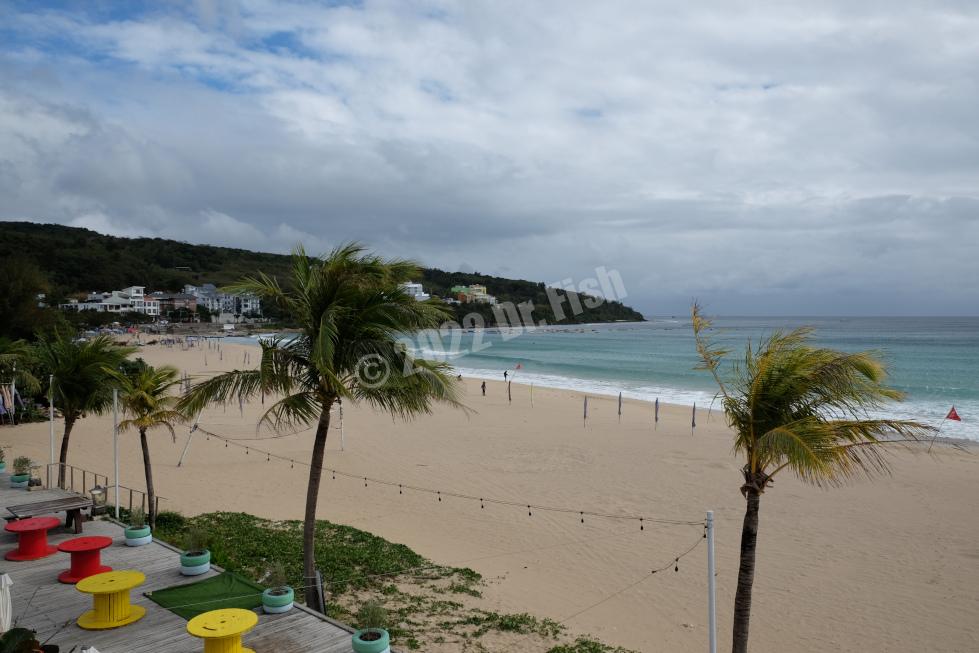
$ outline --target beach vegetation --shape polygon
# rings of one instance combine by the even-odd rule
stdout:
[[[309,257],[300,245],[293,252],[291,277],[287,286],[262,272],[230,286],[227,291],[253,294],[287,314],[301,329],[295,336],[261,341],[261,362],[256,370],[237,370],[217,375],[197,384],[179,405],[184,412],[195,414],[211,403],[238,402],[258,395],[278,398],[260,419],[260,424],[279,430],[316,425],[307,490],[302,558],[304,579],[316,577],[315,529],[324,455],[333,410],[343,401],[366,404],[406,419],[420,413],[430,412],[435,401],[458,406],[458,385],[447,363],[413,359],[398,339],[419,330],[437,328],[447,317],[446,309],[434,303],[415,301],[399,284],[418,277],[419,269],[414,262],[379,257],[352,243],[336,248],[326,258]],[[315,592],[306,594],[307,603],[322,612]]]
[[[876,352],[844,352],[812,345],[812,329],[801,328],[786,332],[775,331],[755,345],[749,342],[741,358],[730,366],[724,365],[730,353],[711,337],[712,324],[696,303],[692,309],[692,324],[701,368],[711,373],[718,387],[718,395],[734,437],[734,452],[743,459],[741,492],[747,503],[742,529],[739,572],[734,607],[732,652],[747,652],[761,495],[771,488],[777,475],[787,470],[806,483],[824,486],[841,484],[859,475],[871,476],[887,471],[886,446],[915,440],[932,431],[931,427],[915,421],[876,418],[872,413],[886,402],[902,399],[902,393],[885,385],[887,369]]]
[[[155,530],[157,510],[148,437],[148,431],[163,429],[175,440],[174,426],[186,420],[185,414],[177,408],[178,397],[172,391],[180,385],[179,373],[176,368],[169,366],[155,368],[144,364],[129,368],[128,373],[112,368],[106,370],[119,390],[119,402],[124,418],[119,424],[119,432],[134,431],[139,433],[145,477],[149,526]]]
[[[64,487],[71,432],[76,422],[87,415],[104,413],[112,406],[112,390],[115,385],[114,371],[134,349],[116,345],[107,335],[81,341],[65,329],[41,334],[34,348],[34,354],[44,374],[54,376],[49,392],[64,419],[64,425],[59,457],[58,486]]]
[[[32,459],[26,456],[17,456],[12,463],[12,468],[15,476],[20,476],[29,475],[34,466],[34,463]]]

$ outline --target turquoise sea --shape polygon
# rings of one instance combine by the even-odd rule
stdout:
[[[711,378],[706,372],[693,369],[697,361],[689,318],[655,317],[646,322],[542,327],[531,331],[487,329],[481,332],[447,332],[417,336],[412,343],[419,356],[446,358],[465,376],[503,380],[503,370],[513,370],[520,364],[515,381],[596,394],[622,395],[632,398],[707,407],[715,396]],[[815,328],[815,343],[848,351],[879,350],[890,367],[890,384],[907,393],[906,401],[886,407],[887,415],[923,420],[937,426],[953,404],[963,422],[945,421],[942,435],[979,440],[979,318],[727,317],[715,319],[716,337],[737,351],[775,329],[809,326]]]

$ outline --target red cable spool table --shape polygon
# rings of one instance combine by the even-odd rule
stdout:
[[[60,525],[60,520],[53,517],[36,517],[8,523],[5,527],[6,531],[18,534],[18,548],[6,553],[5,559],[12,561],[26,561],[44,558],[57,552],[57,548],[48,544],[47,537],[47,530]]]
[[[101,565],[100,551],[112,545],[112,538],[101,536],[85,536],[71,539],[63,542],[57,547],[59,551],[71,554],[70,568],[58,575],[58,580],[63,583],[73,584],[83,579],[96,574],[112,571],[112,567]]]

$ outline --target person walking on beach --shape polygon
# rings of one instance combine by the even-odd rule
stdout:
[[[508,375],[508,371],[505,370],[503,374],[505,382],[507,379]]]
[[[481,384],[482,397],[486,395],[486,383],[484,380]]]

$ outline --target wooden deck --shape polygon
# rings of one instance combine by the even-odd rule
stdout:
[[[141,547],[124,546],[123,529],[112,521],[99,520],[84,523],[84,534],[110,536],[114,541],[112,546],[102,551],[102,562],[118,570],[131,569],[144,572],[147,582],[132,593],[132,602],[147,608],[146,616],[136,623],[119,629],[103,631],[84,631],[75,624],[75,619],[91,607],[91,597],[78,592],[73,586],[59,583],[56,575],[68,567],[68,554],[59,553],[37,561],[13,562],[0,559],[0,573],[8,573],[13,581],[12,593],[14,618],[19,626],[36,629],[42,642],[48,638],[64,652],[87,645],[96,647],[102,653],[196,653],[203,650],[203,642],[186,634],[186,621],[146,598],[142,593],[214,576],[216,571],[192,579],[179,575],[179,552],[157,541]],[[244,644],[259,653],[347,653],[351,650],[350,631],[344,626],[297,605],[291,612],[280,615],[266,615],[260,612],[258,626],[244,637]],[[10,488],[8,475],[3,472],[0,476],[0,513],[7,517],[6,506],[73,496],[60,490],[28,491]],[[49,540],[54,545],[77,536],[62,526],[49,532]],[[0,551],[5,552],[16,545],[16,536],[0,530]]]

